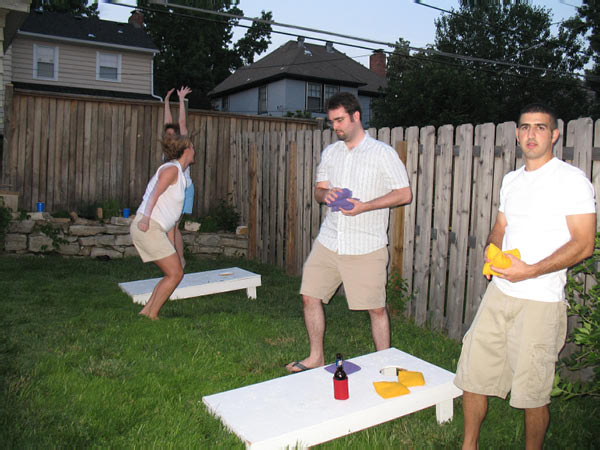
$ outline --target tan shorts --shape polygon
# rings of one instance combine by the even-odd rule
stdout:
[[[169,256],[176,252],[175,248],[169,240],[166,233],[158,223],[150,218],[149,228],[146,232],[142,232],[137,225],[143,216],[142,214],[137,214],[130,226],[130,232],[132,241],[140,256],[143,262],[147,262],[159,260]]]
[[[516,408],[537,408],[550,403],[550,393],[552,388],[558,354],[565,342],[567,323],[566,306],[565,302],[544,302],[514,298],[506,295],[496,287],[494,283],[490,283],[471,327],[463,339],[463,346],[454,383],[463,390],[477,394],[497,396],[503,398],[511,391],[510,405]]]
[[[328,249],[317,241],[315,241],[313,248],[304,265],[300,294],[320,299],[327,304],[342,282],[343,282],[349,309],[354,310],[366,310],[384,307],[386,302],[386,291],[388,252],[386,247],[364,255],[340,255]]]

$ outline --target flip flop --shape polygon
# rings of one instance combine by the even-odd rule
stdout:
[[[293,361],[295,362],[290,363],[285,366],[288,371],[288,372],[293,373],[299,373],[308,370],[312,369],[311,368],[304,366],[301,362],[297,361]],[[290,365],[291,363],[291,368],[297,368],[300,370],[291,370],[286,367]]]

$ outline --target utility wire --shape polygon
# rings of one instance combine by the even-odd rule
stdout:
[[[166,0],[150,0],[151,3],[157,4],[171,8],[181,8],[187,10],[226,17],[241,20],[246,20],[314,32],[327,35],[331,35],[341,37],[348,39],[380,44],[394,48],[396,44],[387,42],[363,38],[306,27],[280,23],[263,19],[253,18],[200,8],[190,7],[171,3]],[[406,46],[410,50],[455,59],[471,62],[477,62],[485,64],[495,64],[508,67],[546,72],[550,72],[565,76],[584,79],[589,77],[584,74],[517,63],[476,57],[435,50],[431,48],[425,48]],[[342,45],[372,50],[379,50],[355,45],[337,42],[338,45]],[[131,5],[120,4],[118,0],[107,0],[113,4],[132,8]],[[150,10],[154,12],[160,11],[148,8],[137,8]],[[186,15],[186,17],[198,18],[196,16],[192,16]],[[311,39],[324,40],[323,39],[308,37]],[[173,13],[165,12],[170,14],[181,15],[178,13]],[[271,32],[280,33],[276,31]]]

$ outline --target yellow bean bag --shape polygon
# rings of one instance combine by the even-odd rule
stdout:
[[[398,372],[398,382],[387,382],[389,381],[372,382],[376,391],[382,398],[386,399],[408,394],[410,393],[409,387],[425,385],[425,381],[421,372],[420,372],[402,370]]]
[[[491,269],[491,265],[492,266],[503,269],[511,267],[512,262],[508,256],[505,255],[509,254],[512,255],[519,259],[521,259],[520,253],[518,249],[514,249],[503,252],[494,244],[490,244],[488,248],[487,257],[490,262],[485,262],[482,271],[483,275],[500,275]]]

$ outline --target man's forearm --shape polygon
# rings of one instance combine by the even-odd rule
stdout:
[[[393,190],[387,194],[369,201],[363,203],[366,207],[366,211],[388,208],[399,206],[410,203],[412,199],[412,193],[410,187],[405,187],[405,188]]]
[[[549,256],[530,266],[532,271],[533,271],[532,278],[545,274],[554,272],[573,266],[591,255],[593,251],[593,244],[591,248],[585,243],[571,239],[571,240],[559,248]]]

